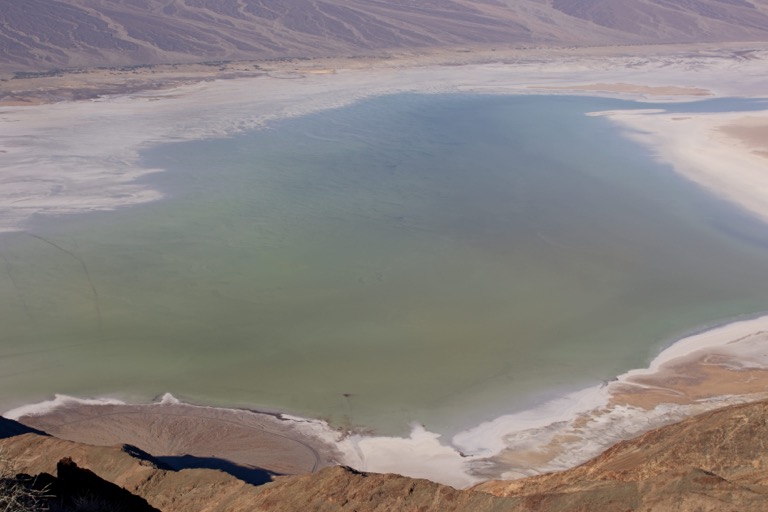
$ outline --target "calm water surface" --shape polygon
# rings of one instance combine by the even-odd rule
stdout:
[[[227,139],[174,144],[147,151],[146,165],[169,169],[146,180],[168,194],[165,201],[112,212],[37,220],[23,233],[0,239],[0,402],[41,399],[55,392],[81,396],[113,394],[145,400],[166,391],[198,403],[274,407],[394,433],[416,419],[439,431],[455,430],[532,403],[550,393],[587,385],[646,363],[662,345],[691,328],[740,314],[768,310],[768,228],[654,163],[643,148],[621,138],[607,119],[584,116],[587,111],[650,106],[596,98],[396,95],[273,124],[270,128]],[[707,104],[675,107],[707,109]]]

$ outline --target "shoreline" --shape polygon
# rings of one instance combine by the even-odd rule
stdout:
[[[601,385],[579,390],[526,411],[503,416],[456,436],[453,441],[463,449],[487,455],[487,467],[480,470],[491,478],[494,472],[502,471],[502,479],[512,479],[574,467],[597,455],[615,443],[641,434],[651,429],[679,421],[692,415],[728,405],[768,398],[768,357],[761,352],[768,341],[768,314],[751,318],[736,320],[680,339],[660,352],[645,368],[630,370]]]
[[[618,56],[606,64],[599,58],[565,59],[550,61],[470,63],[460,65],[369,66],[316,71],[306,69],[241,78],[187,83],[170,88],[137,91],[80,102],[53,103],[34,106],[0,106],[0,161],[3,190],[0,194],[1,232],[22,230],[26,221],[35,215],[77,213],[119,208],[161,199],[160,193],[136,183],[136,179],[160,169],[143,169],[137,164],[139,151],[153,145],[186,140],[221,137],[268,125],[272,121],[339,107],[376,95],[405,93],[564,94],[626,98],[641,101],[696,101],[704,91],[715,97],[734,95],[754,96],[762,84],[763,60],[735,62],[719,55],[709,60],[698,55],[692,64],[661,55],[637,68],[634,57]],[[752,392],[725,396],[706,382],[724,390],[723,376],[746,376],[742,391],[757,382],[768,382],[768,360],[762,360],[754,347],[763,340],[746,335],[768,331],[768,315],[739,320],[687,336],[662,350],[646,369],[632,370],[601,386],[580,390],[525,411],[505,415],[463,432],[448,441],[416,424],[409,438],[350,435],[342,438],[324,422],[284,415],[298,432],[338,450],[344,463],[366,471],[403,473],[464,488],[491,477],[511,478],[574,466],[619,440],[691,414],[741,400],[760,398]],[[768,207],[758,198],[768,196],[768,188],[750,186],[765,157],[755,145],[753,131],[741,133],[744,117],[757,117],[760,130],[768,113],[672,114],[638,110],[605,114],[681,174],[715,192],[723,187],[722,170],[735,156],[746,171],[726,174],[727,198],[768,221]],[[154,407],[148,404],[94,403],[77,407]],[[710,336],[713,351],[689,345]],[[114,429],[93,436],[102,441],[121,432]],[[231,409],[175,404],[206,411]],[[120,124],[120,135],[104,129]],[[192,109],[199,115],[191,121],[185,114]],[[723,126],[732,128],[730,134],[718,132]],[[697,154],[702,147],[712,150],[703,156]],[[44,423],[50,415],[34,416]],[[736,343],[728,337],[741,332]],[[188,439],[200,439],[194,430]],[[721,70],[730,74],[713,78]]]
[[[216,61],[212,62],[140,65],[90,68],[70,68],[29,72],[0,68],[0,106],[24,106],[90,100],[109,95],[124,95],[143,91],[160,90],[215,80],[264,76],[271,75],[275,78],[300,78],[302,74],[333,74],[340,70],[369,70],[380,69],[401,70],[405,68],[459,66],[493,64],[524,66],[547,64],[557,60],[578,67],[584,62],[589,62],[591,67],[597,70],[616,65],[610,61],[628,61],[634,66],[645,64],[659,56],[673,58],[678,65],[684,59],[707,61],[716,58],[744,60],[754,58],[752,53],[768,50],[768,43],[757,41],[700,43],[621,44],[608,46],[565,46],[527,45],[462,46],[451,48],[423,48],[411,50],[400,49],[381,54],[361,55],[353,57],[339,56]],[[645,85],[657,88],[659,84],[649,83]],[[690,86],[680,85],[684,90]]]
[[[242,473],[265,471],[275,476],[311,473],[334,464],[340,455],[329,441],[307,433],[302,421],[285,417],[281,414],[239,409],[209,407],[184,403],[167,393],[154,402],[142,404],[132,404],[113,399],[82,399],[58,395],[53,400],[8,411],[4,416],[9,419],[23,419],[27,425],[65,440],[104,446],[126,444],[135,446],[164,460],[177,460],[191,459],[191,465],[198,459],[215,459],[221,461],[222,468],[228,467],[225,461],[241,468]]]
[[[169,79],[165,87],[145,88],[78,101],[67,101],[25,106],[0,106],[0,182],[4,183],[0,196],[0,232],[19,231],[31,216],[109,210],[159,200],[163,194],[137,182],[140,177],[163,170],[141,168],[139,161],[140,150],[165,143],[223,137],[266,126],[271,122],[340,107],[371,97],[401,93],[468,93],[518,95],[567,94],[627,99],[642,102],[680,102],[700,100],[705,93],[711,97],[760,95],[762,54],[768,60],[768,50],[757,50],[753,60],[735,61],[728,51],[703,55],[687,53],[687,61],[678,53],[656,55],[639,64],[636,57],[617,52],[604,57],[554,52],[557,57],[505,59],[500,57],[483,63],[445,60],[446,56],[424,62],[418,58],[351,64],[318,72],[315,62],[298,68],[283,65],[273,72],[261,72],[245,77],[209,74],[197,81]],[[660,159],[673,162],[677,171],[713,191],[723,184],[710,178],[717,172],[702,173],[689,170],[685,163],[698,155],[672,151],[670,137],[690,148],[703,141],[688,141],[682,133],[701,125],[701,114],[688,117],[685,130],[670,131],[671,122],[657,123],[658,112],[601,113],[625,128],[626,135],[657,151]],[[728,72],[738,65],[742,81],[715,80],[707,73]],[[121,126],[120,135],[106,127]],[[191,110],[197,112],[194,120],[185,114]],[[682,117],[668,115],[677,123]]]
[[[58,395],[53,399],[6,411],[1,415],[63,439],[97,445],[131,444],[159,458],[209,457],[251,469],[258,468],[279,475],[308,473],[333,464],[344,464],[362,471],[399,474],[431,480],[464,489],[488,480],[519,478],[576,467],[618,442],[707,411],[734,404],[768,398],[768,355],[761,347],[768,343],[768,314],[721,324],[680,339],[660,352],[646,368],[630,370],[603,384],[577,390],[521,411],[505,414],[461,432],[449,440],[414,423],[409,437],[387,437],[335,429],[325,421],[297,416],[289,413],[182,403],[169,393],[150,403],[128,403],[110,398],[80,398]]]
[[[768,132],[768,109],[745,112],[736,112],[681,114],[664,112],[618,111],[601,113],[623,130],[626,136],[652,149],[652,153],[658,161],[670,164],[677,173],[714,194],[723,198],[764,222],[768,222],[768,174],[765,170],[768,163],[768,137],[760,137]]]

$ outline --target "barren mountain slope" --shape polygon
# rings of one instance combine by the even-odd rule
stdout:
[[[638,35],[645,40],[692,41],[707,41],[764,38],[768,22],[768,2],[762,0],[551,0],[553,8],[576,18],[590,21],[598,25]]]
[[[0,71],[28,71],[70,67],[108,66],[224,60],[371,54],[389,50],[470,45],[517,44],[617,44],[621,43],[756,40],[768,40],[767,0],[688,0],[684,1],[652,0],[285,0],[79,0],[0,0]]]

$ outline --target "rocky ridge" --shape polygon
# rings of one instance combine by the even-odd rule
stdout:
[[[458,490],[431,482],[394,475],[370,474],[339,466],[322,469],[312,474],[279,478],[262,486],[251,485],[219,471],[204,469],[171,470],[150,455],[128,446],[96,447],[34,433],[19,433],[23,428],[4,421],[0,433],[0,452],[17,463],[17,470],[30,474],[55,473],[58,462],[63,459],[127,490],[157,509],[167,512],[196,511],[355,511],[359,512],[408,511],[616,511],[761,511],[768,508],[768,454],[763,447],[768,433],[768,400],[712,411],[676,424],[651,431],[635,439],[619,443],[599,456],[571,470],[512,481],[487,482],[469,490]]]

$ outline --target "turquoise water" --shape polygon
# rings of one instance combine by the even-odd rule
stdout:
[[[272,124],[269,128],[226,139],[180,143],[154,148],[144,155],[146,165],[169,170],[145,180],[168,195],[164,201],[110,212],[36,220],[25,233],[0,238],[0,312],[0,403],[44,398],[55,392],[84,396],[114,394],[145,400],[167,391],[196,403],[276,408],[329,419],[337,425],[365,425],[387,433],[401,432],[415,419],[438,431],[452,431],[528,405],[552,393],[591,384],[644,364],[666,343],[691,328],[741,314],[768,310],[768,227],[712,197],[651,160],[646,150],[620,137],[607,119],[584,116],[587,111],[650,106],[597,98],[396,95]]]

